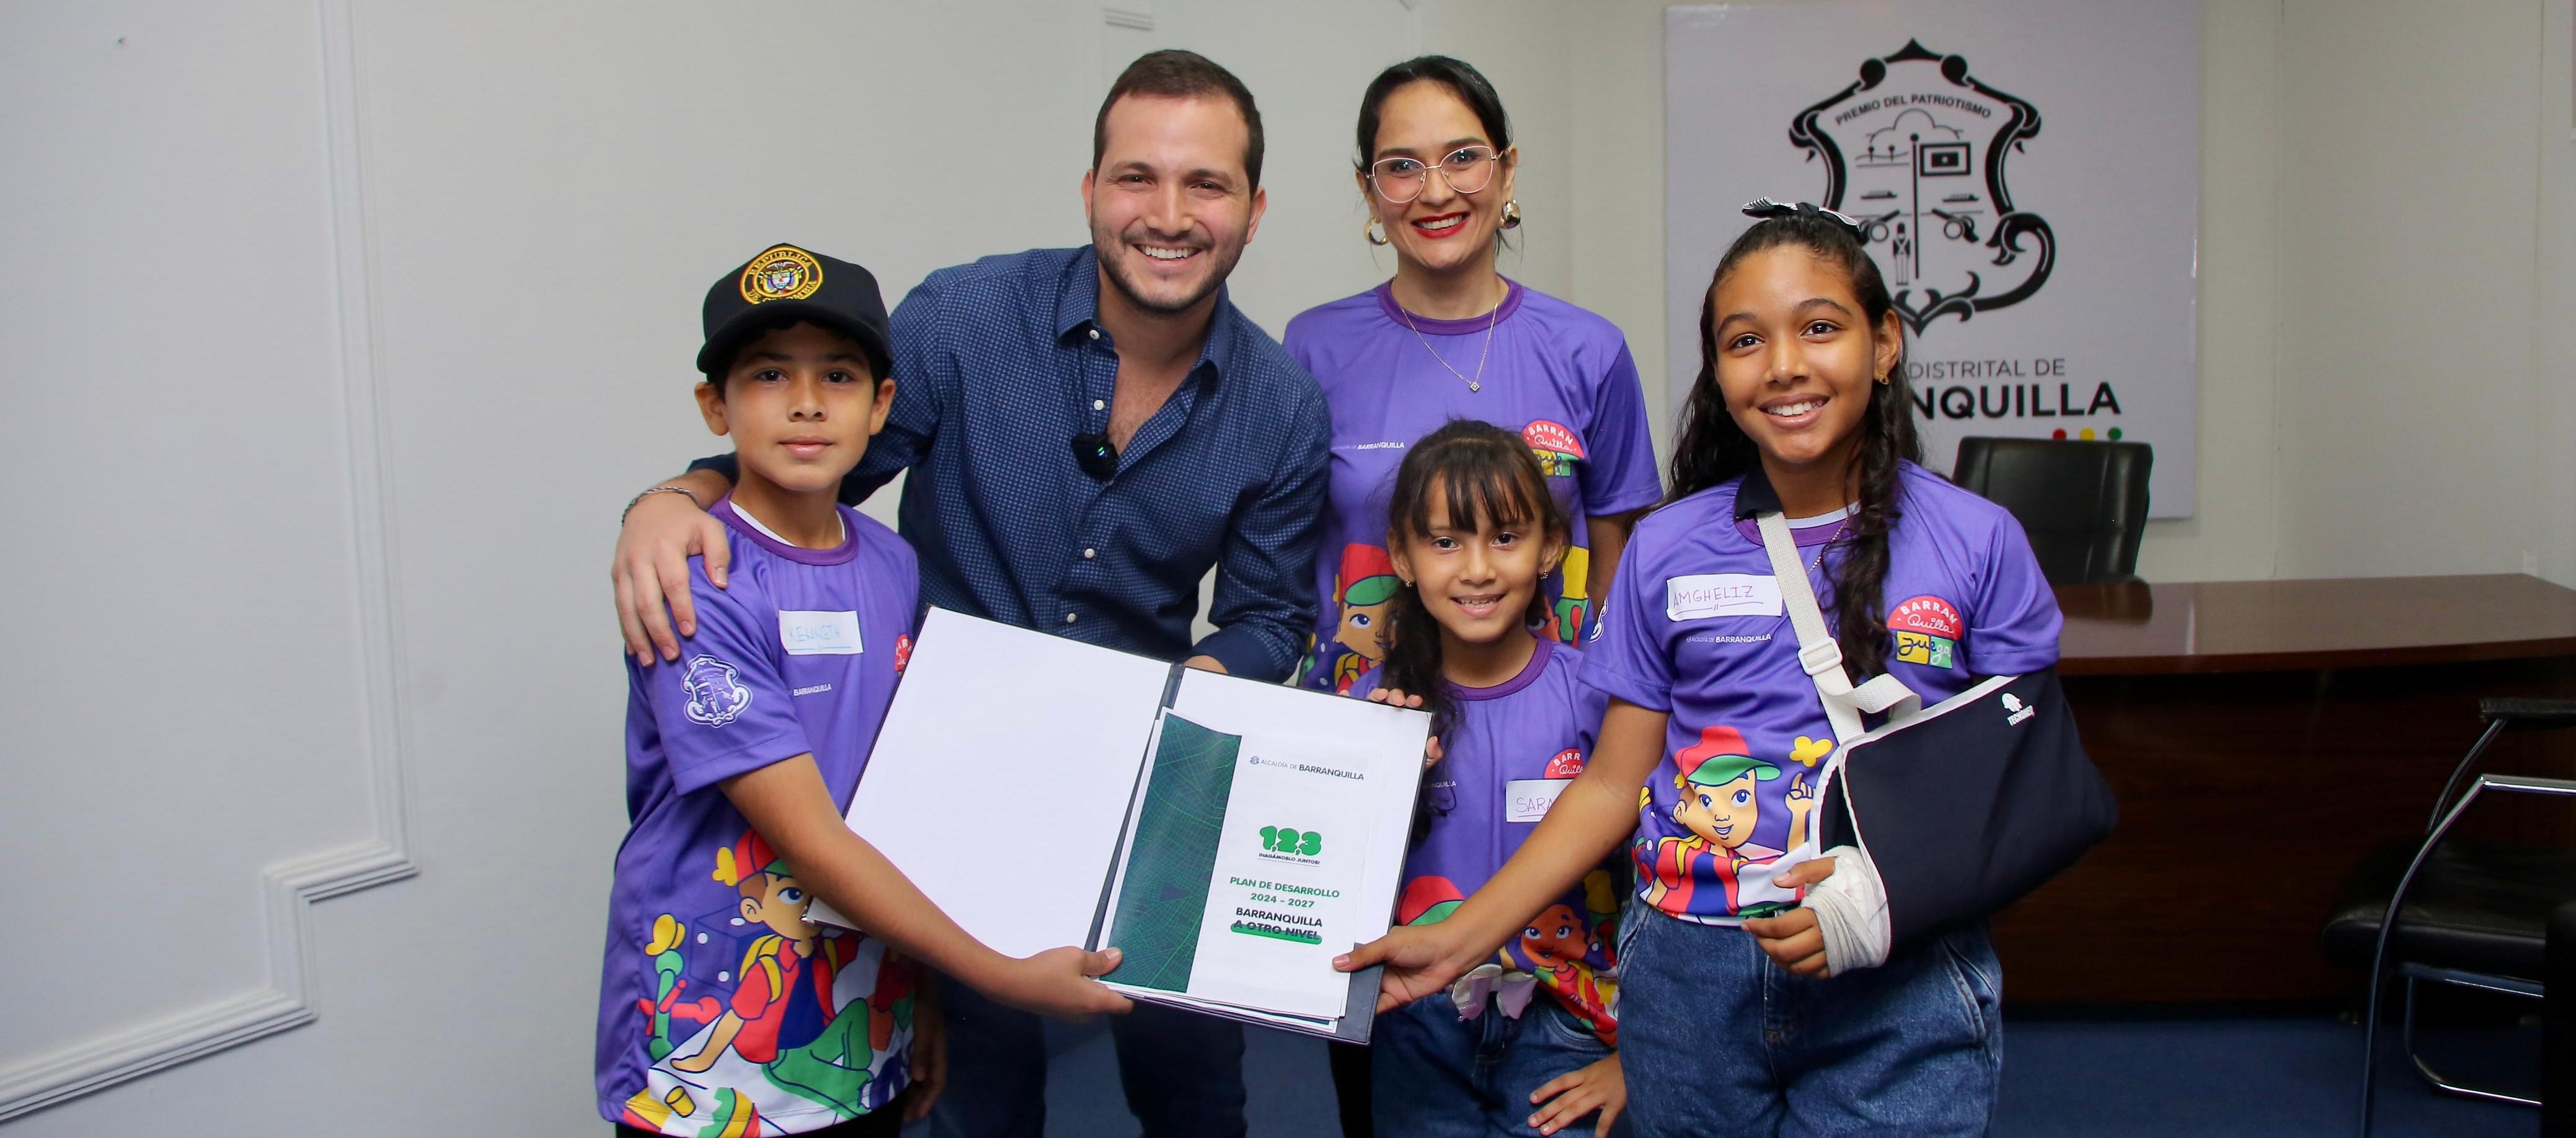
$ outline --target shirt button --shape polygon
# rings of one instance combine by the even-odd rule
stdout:
[[[1088,331],[1088,339],[1095,341],[1100,340],[1100,334],[1099,330],[1095,328]]]
[[[1104,400],[1095,399],[1091,407],[1096,411],[1105,410],[1106,404]]]
[[[1096,558],[1096,548],[1085,548],[1082,553],[1083,558],[1088,560]]]
[[[1068,611],[1065,617],[1065,623],[1070,624],[1076,623],[1078,618],[1077,614]]]

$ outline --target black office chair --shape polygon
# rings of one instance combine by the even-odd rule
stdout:
[[[2148,509],[2152,448],[2145,443],[1982,437],[1961,438],[1953,473],[1954,482],[2008,509],[2022,524],[2050,584],[2083,584],[2132,578]]]
[[[2469,775],[2484,751],[2503,732],[2576,728],[2576,700],[2487,699],[2479,706],[2486,728],[2446,782],[2424,836],[2382,845],[2365,858],[2321,934],[2320,947],[2337,964],[2369,967],[2362,1088],[2362,1135],[2370,1134],[2376,1033],[2385,968],[2394,959],[2404,986],[2403,1037],[2408,1056],[2423,1077],[2442,1092],[2538,1107],[2538,1099],[2456,1081],[2433,1069],[2416,1051],[2416,990],[2421,980],[2545,1000],[2549,925],[2555,910],[2576,898],[2576,851],[2465,841],[2444,843],[2445,834],[2483,792],[2491,791],[2576,797],[2576,781],[2493,774]]]

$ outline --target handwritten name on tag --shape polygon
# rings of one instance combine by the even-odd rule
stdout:
[[[1534,823],[1541,820],[1558,797],[1574,779],[1533,779],[1511,780],[1507,783],[1507,821],[1514,823]]]
[[[1679,621],[1731,616],[1776,617],[1784,612],[1777,579],[1767,575],[1737,574],[1702,574],[1668,578],[1668,619]]]
[[[789,655],[855,655],[863,652],[860,626],[856,611],[825,612],[781,610],[778,614],[781,645]]]

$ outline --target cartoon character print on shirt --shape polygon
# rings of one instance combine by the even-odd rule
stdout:
[[[1894,639],[1893,657],[1896,661],[1947,670],[1960,665],[1959,651],[1964,629],[1964,621],[1955,607],[1939,596],[1924,595],[1905,600],[1891,609],[1886,622]]]
[[[1463,903],[1464,894],[1449,878],[1436,875],[1426,875],[1408,880],[1400,892],[1397,917],[1400,925],[1427,925],[1442,922]]]
[[[896,1052],[899,1031],[909,1031],[913,1007],[914,967],[884,947],[808,917],[812,899],[761,836],[749,831],[715,852],[712,878],[735,893],[735,905],[690,923],[670,913],[657,916],[645,951],[654,974],[654,999],[637,1001],[648,1030],[647,1054],[654,1060],[645,1087],[625,1103],[625,1123],[667,1134],[751,1137],[778,1131],[763,1118],[821,1113],[842,1121],[883,1106],[889,1094],[867,1094]],[[880,954],[873,962],[861,958],[871,948]],[[693,978],[704,994],[691,996]],[[674,1028],[694,1024],[683,1037]]]
[[[1544,989],[1607,1043],[1616,1046],[1616,957],[1617,921],[1622,891],[1608,869],[1596,869],[1583,880],[1579,913],[1574,903],[1560,902],[1546,908],[1529,922],[1519,937],[1498,949],[1492,964],[1507,974],[1516,973]],[[1396,922],[1403,925],[1428,925],[1447,920],[1463,902],[1464,893],[1450,877],[1426,873],[1406,881],[1399,893]],[[1585,762],[1580,748],[1565,748],[1547,760],[1541,778],[1570,779],[1580,774]],[[1506,1002],[1505,1007],[1516,1011],[1520,1005]]]
[[[1343,548],[1334,592],[1339,608],[1331,666],[1336,694],[1347,694],[1355,681],[1384,658],[1386,652],[1385,631],[1388,607],[1401,585],[1386,549],[1352,543]]]
[[[1644,900],[1670,913],[1701,915],[1766,916],[1790,907],[1795,901],[1768,901],[1745,906],[1740,898],[1741,873],[1747,866],[1772,863],[1785,852],[1751,841],[1763,814],[1757,785],[1781,777],[1779,766],[1753,758],[1739,730],[1715,724],[1703,729],[1700,741],[1676,754],[1674,821],[1689,832],[1689,837],[1640,837],[1635,848],[1636,869],[1647,885]],[[1815,791],[1802,770],[1794,775],[1782,801],[1790,817],[1786,847],[1793,850],[1805,845],[1808,821],[1816,803]],[[1699,896],[1697,870],[1703,863],[1723,889],[1723,896]],[[1641,808],[1651,801],[1641,789]]]
[[[1573,498],[1572,482],[1588,455],[1580,437],[1567,426],[1544,418],[1530,421],[1521,432],[1524,443],[1529,446],[1560,500]],[[1567,645],[1578,645],[1584,641],[1588,615],[1588,549],[1569,543],[1558,571],[1561,587],[1542,633]]]
[[[1581,546],[1568,545],[1565,550],[1557,573],[1561,578],[1561,591],[1550,612],[1547,626],[1541,633],[1569,646],[1580,645],[1587,637],[1587,629],[1591,626],[1588,592],[1588,550]]]
[[[1615,960],[1619,891],[1608,870],[1594,870],[1583,882],[1586,913],[1578,916],[1569,904],[1551,905],[1530,922],[1518,939],[1497,951],[1497,964],[1529,974],[1608,1044],[1616,1046],[1616,999]],[[1449,877],[1426,875],[1407,880],[1398,897],[1397,924],[1430,925],[1446,920],[1463,902],[1464,894]],[[1609,967],[1595,968],[1593,956],[1612,963]]]
[[[1582,881],[1585,912],[1579,915],[1565,902],[1549,906],[1525,927],[1516,945],[1520,965],[1535,975],[1539,984],[1609,1046],[1617,1046],[1615,951],[1620,891],[1608,869],[1594,869]],[[1607,962],[1596,969],[1595,959]]]

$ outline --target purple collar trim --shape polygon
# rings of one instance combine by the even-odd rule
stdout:
[[[1512,695],[1525,688],[1544,672],[1552,654],[1554,642],[1544,635],[1537,637],[1536,646],[1529,661],[1520,672],[1500,685],[1480,688],[1469,688],[1442,681],[1443,691],[1453,699],[1470,701],[1496,699]]]
[[[783,559],[810,565],[835,565],[848,563],[855,557],[858,547],[858,515],[846,506],[835,506],[841,514],[846,537],[838,547],[824,550],[802,548],[773,539],[748,522],[734,506],[729,493],[710,508],[709,512],[724,522],[729,528]]]
[[[1372,290],[1383,312],[1390,321],[1402,326],[1410,319],[1412,326],[1425,336],[1436,335],[1448,336],[1481,334],[1500,322],[1511,318],[1527,293],[1526,288],[1504,277],[1507,288],[1506,296],[1496,312],[1458,320],[1437,319],[1409,313],[1400,306],[1392,296],[1392,279]]]
[[[1812,548],[1823,544],[1846,533],[1849,527],[1846,523],[1794,528],[1791,532],[1794,546],[1800,548]],[[1733,522],[1733,528],[1743,539],[1757,547],[1763,544],[1757,521],[1751,518]]]

